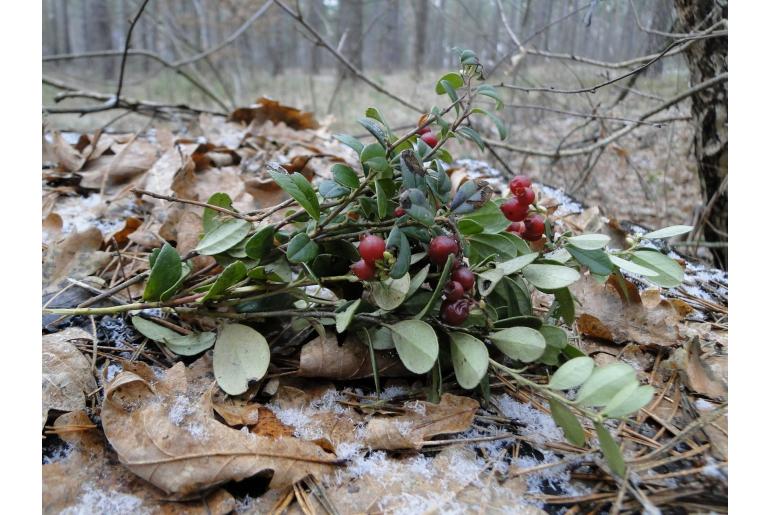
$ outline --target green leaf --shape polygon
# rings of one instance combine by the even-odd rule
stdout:
[[[382,180],[375,180],[375,190],[377,206],[377,213],[379,218],[382,219],[386,217],[388,213],[388,196],[385,192]]]
[[[388,145],[387,136],[384,130],[373,120],[369,118],[361,118],[356,120],[374,137],[383,148],[387,148]]]
[[[441,83],[442,81],[446,81],[452,88],[457,89],[463,86],[464,82],[462,77],[459,73],[451,72],[441,77],[437,83],[435,87],[435,92],[441,96],[447,92],[445,88]]]
[[[541,264],[531,264],[523,269],[523,275],[525,279],[535,287],[542,290],[555,290],[564,288],[580,279],[580,273],[571,268],[559,265]]]
[[[485,344],[476,338],[466,333],[458,332],[449,332],[451,356],[458,384],[465,389],[472,389],[476,387],[487,372],[489,358],[488,351]]]
[[[585,250],[596,250],[605,248],[610,240],[609,236],[602,234],[585,234],[567,238],[567,241],[575,247]]]
[[[275,229],[273,225],[269,225],[260,229],[251,237],[247,240],[244,249],[247,256],[252,259],[259,262],[266,253],[273,248],[274,242]]]
[[[552,399],[549,403],[552,418],[563,431],[568,441],[579,448],[585,446],[585,435],[582,426],[576,416],[565,406],[561,403]]]
[[[504,140],[507,138],[508,132],[507,128],[505,124],[500,118],[486,110],[482,108],[474,108],[472,112],[477,112],[485,115],[491,119],[495,125],[497,129],[500,140]]]
[[[358,154],[360,155],[364,147],[363,143],[354,137],[346,134],[334,134],[333,137],[342,143],[351,148]]]
[[[397,352],[404,366],[413,373],[420,374],[430,371],[438,357],[439,347],[436,333],[430,325],[420,320],[405,320],[389,326]]]
[[[476,234],[468,237],[467,239],[470,245],[470,258],[472,263],[477,264],[489,257],[493,257],[500,260],[508,260],[517,257],[519,250],[515,243],[501,234]]]
[[[390,277],[397,280],[407,274],[410,265],[411,257],[411,251],[408,238],[404,233],[399,230],[398,233],[398,242],[396,246],[398,250],[398,255],[396,261],[390,271]],[[393,230],[397,230],[396,226]]]
[[[310,216],[316,220],[320,220],[320,205],[316,194],[310,182],[300,173],[286,174],[281,169],[275,168],[269,170],[269,174],[278,185],[304,208]]]
[[[227,216],[225,214],[210,208],[204,208],[202,219],[202,222],[204,233],[209,233],[221,223],[223,218]],[[232,200],[227,193],[219,192],[214,194],[207,200],[207,204],[218,206],[226,209],[233,210],[232,204]]]
[[[411,279],[409,289],[407,292],[407,298],[411,297],[419,288],[425,281],[429,272],[430,265],[425,265],[422,269],[415,274]]]
[[[528,327],[511,327],[489,334],[489,339],[505,354],[511,358],[525,363],[534,361],[542,355],[546,347],[546,342],[541,333]]]
[[[318,244],[311,240],[307,233],[299,232],[291,239],[287,246],[286,255],[287,259],[292,263],[308,263],[314,259],[318,254],[319,250]]]
[[[388,128],[388,124],[385,122],[384,118],[378,109],[374,107],[370,107],[366,109],[365,114],[366,117],[371,118],[381,123],[384,127]]]
[[[332,166],[331,172],[335,181],[342,186],[352,190],[358,188],[360,184],[359,179],[355,171],[351,168],[345,165],[340,164],[336,164]]]
[[[400,278],[396,279],[389,278],[372,284],[372,296],[377,306],[388,311],[395,309],[406,299],[410,284],[410,277],[408,273]]]
[[[562,365],[552,376],[548,384],[549,388],[557,390],[567,390],[578,387],[585,382],[592,374],[594,367],[594,362],[592,358],[584,356],[571,359]]]
[[[485,227],[480,223],[476,221],[468,219],[462,219],[457,222],[458,229],[462,235],[466,236],[476,234],[484,232]]]
[[[688,233],[688,232],[692,231],[693,227],[685,225],[674,225],[648,233],[642,236],[642,238],[647,239],[663,239]]]
[[[436,284],[433,292],[429,300],[420,312],[415,317],[417,320],[421,319],[429,313],[442,294],[445,285],[450,275],[455,258],[454,254],[450,254],[445,264],[441,274]]]
[[[467,139],[471,140],[483,151],[485,147],[484,143],[480,135],[473,129],[467,126],[462,126],[455,131]]]
[[[581,264],[585,266],[594,274],[602,276],[607,276],[611,274],[614,269],[614,266],[606,252],[600,249],[586,250],[567,244],[565,247],[572,256]]]
[[[677,262],[665,255],[657,251],[651,250],[637,250],[632,255],[632,261],[644,267],[653,270],[659,274],[656,276],[650,276],[650,281],[660,286],[668,288],[679,286],[684,278],[684,271],[681,266]]]
[[[221,294],[226,290],[246,277],[247,273],[247,269],[245,265],[242,261],[235,261],[226,267],[218,277],[201,301],[205,301],[211,299]]]
[[[372,343],[373,348],[376,350],[387,350],[395,348],[395,346],[390,329],[383,327],[375,329],[369,328],[364,328],[363,331],[367,332]]]
[[[621,477],[625,476],[626,467],[621,450],[605,427],[599,423],[594,422],[594,426],[597,434],[602,452],[611,470],[616,474]]]
[[[636,381],[636,376],[633,367],[625,363],[613,363],[608,365],[595,369],[579,390],[575,400],[579,403],[586,406],[604,406],[624,387],[628,384]]]
[[[503,277],[510,275],[518,271],[533,262],[539,255],[538,253],[531,253],[500,263],[493,263],[494,267],[484,272],[478,274],[479,279],[478,284],[479,291],[483,297],[489,295]]]
[[[655,393],[654,387],[647,385],[641,386],[635,383],[629,383],[614,396],[606,406],[602,413],[609,418],[618,418],[633,414],[648,404],[652,399]]]
[[[628,261],[617,256],[610,254],[609,257],[610,261],[621,269],[627,272],[633,273],[646,276],[659,276],[658,272],[649,268],[642,266],[630,261]]]
[[[219,386],[229,395],[238,395],[243,393],[248,389],[249,381],[255,381],[261,379],[266,373],[270,360],[270,349],[264,337],[258,332],[250,327],[240,324],[228,324],[223,327],[217,339],[213,354],[213,367],[214,375]]]
[[[136,330],[149,339],[163,344],[170,350],[178,355],[189,356],[197,355],[211,347],[214,343],[216,339],[216,335],[211,332],[194,333],[187,335],[181,335],[170,329],[138,316],[133,316],[131,321]]]
[[[495,100],[496,104],[495,109],[500,110],[503,106],[503,102],[496,89],[492,85],[483,84],[477,88],[476,92],[481,95],[489,97]]]
[[[144,301],[155,301],[159,300],[162,294],[174,286],[182,276],[182,264],[181,259],[176,250],[167,243],[165,243],[153,260],[150,273],[143,295]]]
[[[473,234],[477,232],[482,232],[489,234],[496,234],[502,232],[510,225],[510,221],[505,218],[498,205],[491,201],[488,201],[474,212],[462,217],[458,222],[458,227],[463,234]],[[481,226],[481,231],[474,230],[466,233],[462,227],[467,226],[467,222],[473,222],[475,226]]]
[[[545,339],[548,347],[552,347],[560,350],[566,347],[569,341],[567,333],[560,327],[552,325],[542,325],[539,330]]]
[[[345,331],[353,319],[353,317],[361,302],[360,298],[356,300],[349,302],[346,308],[341,312],[335,314],[335,323],[337,332],[341,333]]]
[[[556,316],[560,316],[568,326],[573,324],[575,319],[575,309],[574,300],[568,288],[563,288],[553,291],[555,300],[558,304],[558,308],[555,312]]]
[[[453,103],[458,101],[459,97],[455,89],[448,81],[444,80],[440,80],[437,86],[441,86],[441,87],[446,93],[450,98]],[[456,112],[459,112],[459,105],[456,104],[455,107]]]
[[[349,194],[350,190],[340,185],[332,180],[325,180],[319,182],[318,187],[318,191],[321,196],[325,198],[338,198]]]
[[[241,219],[230,219],[225,221],[204,236],[198,244],[195,250],[202,255],[214,255],[219,254],[233,247],[246,237],[252,228],[252,224],[245,220]]]

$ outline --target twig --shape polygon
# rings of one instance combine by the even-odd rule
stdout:
[[[358,78],[379,92],[396,101],[414,111],[422,113],[426,109],[422,109],[397,96],[378,84],[358,70],[348,59],[339,52],[297,13],[292,10],[281,0],[273,0],[276,4],[299,23],[324,47]]]

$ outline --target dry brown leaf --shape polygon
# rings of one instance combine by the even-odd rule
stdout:
[[[315,129],[319,127],[318,123],[315,119],[313,113],[307,112],[288,106],[282,105],[278,102],[265,97],[261,97],[257,101],[258,106],[247,107],[239,108],[232,112],[229,120],[247,125],[252,124],[258,125],[262,124],[266,121],[270,121],[276,124],[282,122],[288,126],[296,130],[311,129]]]
[[[721,401],[726,400],[727,396],[727,355],[704,355],[698,338],[693,338],[685,348],[676,349],[673,354],[664,364],[664,368],[679,372],[685,385],[693,392]]]
[[[52,135],[52,141],[51,150],[55,160],[60,169],[69,172],[79,171],[85,163],[85,156],[81,154],[78,150],[66,141],[58,131],[54,131]]]
[[[297,375],[301,377],[312,377],[343,380],[350,380],[371,377],[373,372],[369,349],[354,338],[348,337],[343,344],[339,345],[336,336],[328,334],[326,338],[318,337],[305,344],[302,348],[300,356],[300,364]],[[405,367],[393,351],[375,351],[377,365],[380,377],[398,377],[411,374]]]
[[[45,246],[56,240],[61,233],[63,226],[63,220],[59,214],[51,212],[42,220],[42,241]]]
[[[50,293],[58,289],[58,285],[64,278],[69,277],[76,279],[80,279],[92,274],[103,267],[110,260],[110,253],[99,251],[102,244],[102,234],[97,228],[93,227],[82,232],[72,232],[64,238],[50,244],[43,257],[43,264],[42,273],[44,293]]]
[[[44,514],[73,513],[146,513],[156,515],[188,514],[193,515],[225,515],[235,509],[235,499],[222,488],[207,494],[205,498],[173,503],[164,492],[130,472],[118,463],[112,452],[107,447],[101,434],[96,429],[74,430],[66,431],[67,428],[82,428],[94,425],[82,410],[63,415],[56,420],[54,427],[59,430],[61,438],[71,446],[65,457],[42,466],[42,510]]]
[[[198,122],[202,132],[207,142],[216,145],[227,147],[234,150],[240,146],[249,128],[237,122],[230,121],[220,116],[214,116],[204,113],[199,116]]]
[[[579,315],[577,320],[578,328],[583,335],[618,343],[632,342],[645,345],[670,346],[679,344],[684,340],[680,326],[681,314],[666,298],[649,308],[641,301],[635,301],[641,297],[633,284],[626,280],[626,285],[629,291],[630,303],[609,282],[604,285],[599,284],[588,275],[584,275],[580,281],[569,287],[575,298]],[[651,306],[649,300],[646,305]]]
[[[213,385],[207,394],[211,396],[212,407],[217,414],[222,417],[227,424],[232,426],[256,425],[260,419],[260,408],[264,409],[261,405],[239,397],[233,397],[229,396],[216,385]]]
[[[442,396],[439,405],[423,401],[416,401],[410,407],[411,413],[395,417],[385,417],[372,419],[366,427],[364,439],[365,443],[372,448],[389,450],[404,449],[420,449],[427,440],[436,435],[462,432],[469,429],[479,405],[477,401],[468,397],[457,396],[447,393]]]
[[[119,245],[125,244],[128,240],[129,235],[136,231],[143,223],[140,219],[133,217],[128,217],[124,222],[123,228],[109,236],[106,240],[109,244],[114,240]]]
[[[94,336],[80,328],[72,327],[56,333],[42,336],[42,421],[44,426],[50,409],[68,412],[86,408],[86,395],[94,392],[97,388],[96,381],[92,373],[90,361],[70,342],[80,339],[92,342]]]
[[[144,139],[139,139],[135,135],[124,144],[113,144],[111,148],[116,155],[103,155],[87,163],[82,170],[83,179],[79,182],[82,187],[92,189],[100,189],[106,173],[107,176],[106,183],[109,186],[123,183],[140,174],[149,170],[158,159],[158,150],[157,146]]]
[[[293,438],[272,439],[237,430],[220,423],[214,418],[210,398],[204,394],[213,384],[209,358],[205,357],[204,364],[187,368],[180,362],[167,371],[162,378],[157,378],[149,367],[139,367],[118,374],[105,390],[105,398],[102,408],[102,419],[105,435],[127,468],[167,492],[186,495],[232,480],[239,480],[272,470],[271,487],[285,486],[312,472],[319,477],[332,470],[337,460],[314,444]]]

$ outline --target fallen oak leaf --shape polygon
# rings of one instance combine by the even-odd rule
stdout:
[[[286,486],[310,473],[322,476],[341,462],[314,444],[293,438],[274,439],[235,430],[217,421],[213,415],[210,397],[203,395],[213,382],[212,374],[195,372],[193,364],[189,369],[179,362],[158,379],[149,367],[138,367],[131,371],[119,373],[106,388],[102,411],[102,421],[105,435],[118,454],[120,460],[128,469],[169,493],[188,495],[233,480],[240,480],[272,470],[271,487]],[[188,374],[195,376],[188,380]]]

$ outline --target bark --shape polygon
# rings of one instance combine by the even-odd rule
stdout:
[[[359,0],[340,0],[339,4],[338,23],[338,41],[347,32],[346,40],[342,52],[358,70],[363,70],[363,38],[362,29],[364,21],[363,18],[363,3]],[[340,70],[344,71],[348,70],[344,66],[340,64]]]
[[[723,82],[692,97],[692,115],[696,130],[694,144],[697,166],[705,207],[711,203],[711,207],[705,218],[704,234],[706,241],[725,241],[728,229],[728,196],[726,187],[720,188],[727,175],[728,147],[727,114],[727,82]],[[690,74],[691,83],[696,84],[727,71],[727,50],[728,42],[726,36],[698,41],[690,46],[685,54]],[[711,14],[712,18],[707,22],[708,26],[722,19],[727,19],[727,2],[708,0],[676,0],[677,15],[684,30],[691,31],[703,20]],[[727,270],[727,248],[712,248],[712,253],[717,263]]]
[[[426,40],[426,27],[428,27],[428,0],[417,0],[415,7],[415,16],[414,20],[415,24],[414,31],[414,51],[413,72],[415,76],[419,78],[422,74],[422,68],[424,63]]]

